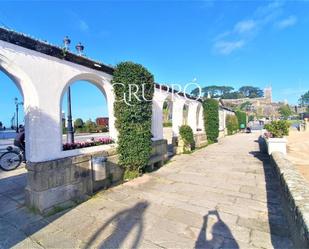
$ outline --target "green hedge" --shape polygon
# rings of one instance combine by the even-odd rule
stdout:
[[[189,146],[194,147],[194,141],[195,143],[194,139],[193,132],[192,128],[188,125],[182,125],[179,130],[179,133],[183,141],[184,141],[185,147],[191,145]]]
[[[141,65],[130,62],[122,62],[116,66],[113,76],[114,90],[116,99],[114,105],[115,125],[119,133],[118,138],[118,145],[117,149],[119,154],[119,164],[125,168],[125,177],[135,175],[143,169],[147,164],[149,160],[151,152],[151,136],[152,101],[154,90],[154,77],[148,70]],[[129,102],[129,84],[135,84],[139,86],[137,93],[139,100],[134,97],[133,96]],[[124,99],[124,93],[127,97],[125,103]],[[144,86],[144,98],[142,98],[143,94],[143,84]],[[124,85],[119,85],[120,83]]]
[[[237,110],[235,113],[237,117],[239,126],[238,128],[242,128],[240,127],[242,123],[246,128],[247,120],[247,116],[245,112]]]
[[[238,119],[236,115],[227,115],[226,118],[226,126],[228,133],[228,135],[231,135],[238,131],[239,127]]]
[[[206,134],[209,142],[216,142],[219,134],[219,105],[217,100],[213,99],[207,99],[203,101],[203,102],[204,122]]]
[[[267,131],[271,133],[272,137],[283,138],[281,137],[289,135],[289,127],[290,127],[289,123],[285,120],[280,120],[276,121],[272,121],[270,124],[266,124],[264,127]]]

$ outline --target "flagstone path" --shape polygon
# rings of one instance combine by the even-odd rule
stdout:
[[[24,187],[23,172],[16,176],[8,176],[7,180],[0,175],[0,248],[167,248],[294,248],[289,238],[289,230],[282,210],[279,186],[271,167],[267,156],[260,153],[257,141],[258,134],[239,134],[221,139],[219,143],[208,146],[191,154],[176,156],[167,164],[157,171],[99,193],[89,200],[72,209],[60,212],[49,217],[43,217],[32,213],[23,206],[20,188]]]

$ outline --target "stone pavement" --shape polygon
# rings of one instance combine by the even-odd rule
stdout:
[[[288,227],[280,203],[280,194],[278,182],[275,178],[267,157],[258,152],[257,134],[238,134],[223,139],[217,144],[212,145],[188,155],[176,156],[167,164],[159,170],[108,190],[99,192],[96,196],[74,208],[44,218],[38,215],[34,215],[23,207],[12,208],[7,212],[1,203],[0,232],[0,248],[18,247],[25,248],[207,248],[293,248],[289,235]]]

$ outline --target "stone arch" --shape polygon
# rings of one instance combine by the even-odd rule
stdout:
[[[201,103],[199,103],[197,107],[196,114],[196,125],[197,131],[203,131],[204,129],[203,111],[203,107]]]
[[[37,91],[32,82],[29,76],[16,64],[14,62],[3,55],[0,54],[0,70],[9,77],[16,86],[20,92],[23,98],[23,103],[24,103],[23,107],[24,111],[25,127],[26,158],[32,160],[32,153],[36,153],[35,152],[32,147],[31,138],[35,128],[34,119],[35,121],[36,111],[39,103],[38,99],[38,95]]]
[[[113,107],[115,99],[113,89],[113,87],[110,81],[103,76],[99,74],[93,73],[80,73],[76,75],[75,75],[68,80],[66,82],[63,86],[61,93],[58,98],[59,100],[59,120],[61,120],[61,103],[65,93],[70,85],[71,85],[75,82],[80,81],[85,81],[90,83],[97,87],[106,99],[108,113],[109,121],[109,131],[110,137],[111,137],[115,140],[117,140],[117,132],[115,128],[115,123],[114,125],[115,120],[114,116]]]
[[[37,92],[30,79],[30,77],[11,60],[4,56],[0,54],[0,70],[4,72],[15,84],[21,93],[23,97],[25,105],[26,106],[37,106],[38,104],[38,96]]]

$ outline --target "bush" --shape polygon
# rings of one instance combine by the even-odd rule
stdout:
[[[179,133],[181,137],[184,142],[185,147],[189,146],[194,147],[194,141],[195,143],[192,129],[189,125],[182,125],[179,130]]]
[[[245,128],[246,127],[247,121],[247,116],[245,112],[241,111],[239,111],[239,110],[235,112],[236,116],[238,120],[238,123],[239,127],[237,128],[241,128],[242,123],[245,127],[242,128]]]
[[[233,115],[227,115],[226,118],[226,126],[228,131],[228,135],[231,135],[235,133],[239,129],[239,125],[238,121],[237,116]]]
[[[164,122],[163,125],[163,127],[172,127],[172,122]]]
[[[83,120],[81,118],[77,118],[74,122],[74,127],[75,129],[79,128],[83,128],[84,124]]]
[[[217,100],[213,99],[207,99],[203,101],[204,122],[206,134],[209,142],[214,143],[212,142],[216,142],[219,134],[219,105]]]
[[[118,145],[117,149],[119,154],[119,164],[124,167],[127,175],[133,175],[129,173],[130,171],[141,171],[148,163],[151,153],[151,136],[152,101],[154,90],[154,79],[152,74],[145,68],[141,65],[130,62],[122,62],[116,66],[113,76],[114,90],[115,94],[114,111],[115,119],[116,117],[115,125],[119,133],[118,138]],[[138,100],[133,96],[131,100],[127,99],[124,101],[124,96],[128,97],[130,84],[136,84],[139,88],[136,94],[139,98]]]
[[[266,124],[264,127],[267,131],[271,133],[271,136],[277,138],[281,138],[284,136],[290,135],[289,134],[289,123],[285,120],[279,120],[277,121],[273,121],[269,124]]]

